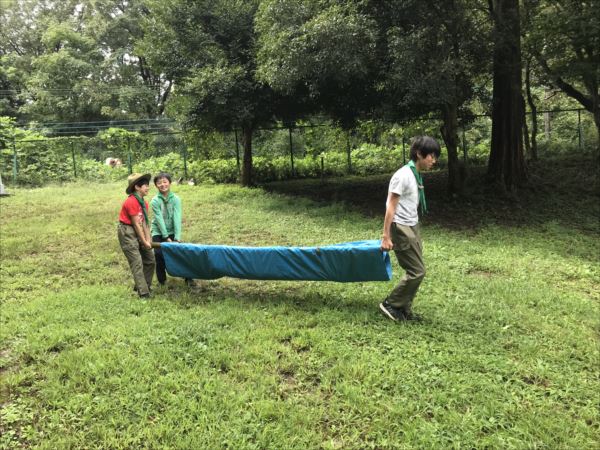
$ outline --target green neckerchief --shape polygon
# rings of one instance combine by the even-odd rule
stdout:
[[[422,214],[425,214],[427,212],[427,208],[425,196],[423,180],[421,175],[417,169],[415,165],[414,161],[410,160],[408,164],[414,175],[416,179],[418,186],[419,202],[421,209]]]
[[[138,201],[142,209],[146,225],[150,224],[149,223],[148,218],[146,207],[146,206],[143,200],[137,193],[133,193],[134,196]]]

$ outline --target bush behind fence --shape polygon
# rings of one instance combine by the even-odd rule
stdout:
[[[60,182],[82,179],[96,182],[122,180],[131,172],[146,172],[169,171],[176,178],[193,178],[198,182],[232,183],[239,180],[242,157],[241,143],[235,132],[198,135],[175,132],[155,134],[124,133],[118,130],[105,136],[50,138],[38,135],[17,139],[7,139],[7,133],[0,134],[0,173],[5,183],[38,186],[51,181]],[[253,144],[253,160],[254,178],[258,183],[295,178],[313,178],[345,175],[349,174],[366,175],[392,172],[409,159],[409,137],[419,134],[429,134],[444,142],[439,135],[439,122],[433,120],[415,122],[402,127],[366,122],[348,134],[336,127],[299,127],[291,129],[260,130],[255,133]],[[582,123],[580,111],[554,112],[553,127],[549,128],[540,115],[541,128],[538,132],[539,157],[575,150],[594,151],[597,140],[592,122],[587,116]],[[491,121],[489,117],[482,116],[475,119],[459,131],[459,154],[464,165],[485,163],[489,155]],[[113,168],[105,163],[108,158],[118,159],[122,165]],[[444,167],[446,163],[444,152],[439,165]]]

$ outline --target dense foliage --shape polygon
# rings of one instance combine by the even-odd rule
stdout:
[[[325,151],[346,151],[348,158],[358,145],[371,142],[388,149],[400,142],[374,142],[358,138],[365,123],[385,123],[383,135],[398,126],[414,130],[416,121],[426,116],[434,124],[428,131],[445,143],[449,173],[448,193],[462,191],[466,173],[461,157],[463,130],[468,134],[479,127],[472,118],[495,111],[492,147],[503,150],[489,161],[490,174],[511,189],[526,177],[521,141],[525,144],[526,157],[537,158],[536,137],[543,132],[547,146],[553,118],[545,115],[543,126],[524,116],[519,66],[525,69],[527,103],[532,110],[579,106],[588,111],[582,121],[595,120],[596,136],[584,126],[585,145],[598,146],[600,125],[599,10],[593,2],[542,0],[516,0],[429,2],[411,0],[350,2],[337,0],[201,0],[132,0],[117,2],[111,0],[23,1],[4,1],[0,16],[0,114],[16,118],[21,123],[44,123],[44,132],[53,136],[82,134],[76,123],[168,116],[176,119],[186,132],[185,151],[190,155],[237,157],[244,185],[253,183],[253,157],[282,155],[286,137],[276,133],[265,139],[261,130],[275,125],[287,127],[315,119],[334,125],[340,132],[334,144],[311,145],[312,156]],[[158,138],[113,135],[110,142],[127,141],[126,159],[139,159],[144,153],[134,141],[149,142]],[[501,93],[510,86],[511,108],[492,108],[508,96]],[[514,68],[510,77],[501,77],[503,68]],[[499,88],[492,100],[492,83]],[[512,139],[505,140],[509,123]],[[236,148],[231,134],[238,131]],[[230,134],[227,139],[214,136],[219,133]],[[506,10],[513,9],[504,21]]]
[[[119,129],[109,129],[95,137],[66,137],[48,138],[36,132],[28,131],[15,127],[13,119],[0,118],[0,173],[5,184],[13,184],[16,167],[17,183],[38,186],[51,182],[83,180],[101,182],[125,179],[130,170],[155,173],[162,170],[170,171],[176,178],[193,179],[197,182],[239,182],[241,169],[237,159],[234,133],[206,133],[143,134]],[[424,133],[435,134],[435,122],[422,122],[401,127],[367,121],[359,123],[350,140],[350,165],[347,150],[347,135],[342,129],[332,126],[309,127],[294,130],[292,134],[293,170],[289,130],[265,130],[257,133],[255,141],[255,176],[261,182],[298,178],[318,178],[351,174],[362,175],[394,172],[408,157],[409,144],[407,136]],[[549,130],[540,129],[538,138],[540,158],[566,153],[580,152],[587,153],[594,151],[595,133],[592,117],[583,116],[581,128],[575,111],[547,116]],[[461,137],[460,158],[468,166],[485,164],[489,154],[490,140],[490,118],[484,116],[472,122]],[[106,158],[119,158],[123,165],[115,168],[105,165]],[[438,166],[446,169],[448,162],[444,153]]]

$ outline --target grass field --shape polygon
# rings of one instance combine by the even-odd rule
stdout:
[[[218,449],[508,448],[593,449],[600,443],[599,321],[600,275],[597,195],[591,167],[569,166],[571,178],[556,170],[551,177],[533,171],[539,189],[524,196],[524,203],[488,204],[480,194],[469,203],[448,203],[432,189],[431,212],[422,226],[428,275],[415,302],[415,310],[425,316],[424,324],[397,324],[385,319],[376,309],[401,274],[394,260],[394,281],[386,283],[266,282],[227,279],[205,282],[201,290],[189,290],[181,280],[171,278],[165,287],[155,288],[153,298],[143,302],[132,291],[131,276],[116,239],[116,222],[125,184],[52,186],[33,190],[9,188],[12,196],[0,200],[1,297],[0,362],[0,448],[155,448]],[[381,177],[370,180],[303,181],[268,186],[269,191],[231,186],[174,186],[184,203],[184,240],[199,243],[259,245],[318,245],[380,237],[386,183]]]

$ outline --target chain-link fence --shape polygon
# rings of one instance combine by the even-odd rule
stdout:
[[[232,182],[238,180],[243,162],[243,149],[240,130],[227,132],[201,133],[175,131],[120,133],[93,136],[47,137],[0,139],[0,173],[5,183],[39,185],[48,180],[65,181],[82,178],[91,180],[118,179],[135,171],[169,170],[178,178]],[[427,133],[442,142],[439,119],[424,119],[398,125],[367,122],[353,130],[345,131],[328,124],[291,126],[257,130],[253,135],[252,150],[256,181],[263,181],[301,177],[319,177],[352,174],[363,175],[393,171],[399,164],[407,162],[411,136]],[[530,145],[525,146],[529,157],[540,157],[575,150],[597,149],[597,134],[590,114],[581,110],[539,111],[536,116],[527,114],[527,128],[530,134],[536,128],[537,155]],[[483,164],[488,160],[491,137],[491,118],[485,114],[462,120],[458,131],[460,156],[464,165]],[[446,160],[444,151],[439,165],[444,167]]]

